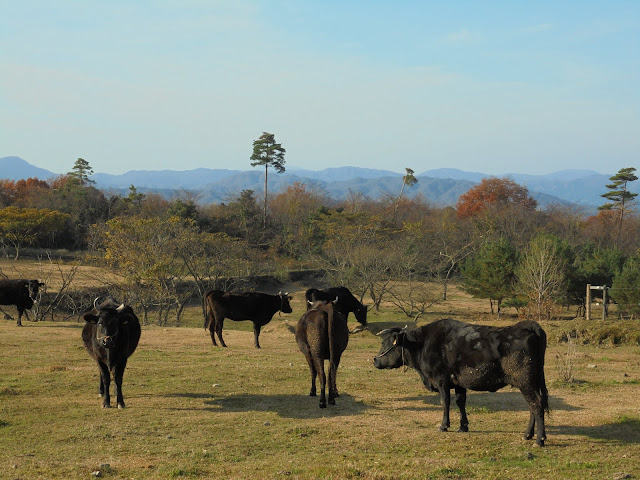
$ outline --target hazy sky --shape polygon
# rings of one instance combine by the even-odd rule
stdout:
[[[0,0],[0,156],[17,155],[37,166],[61,173],[69,171],[78,157],[88,160],[95,172],[118,173],[136,169],[250,168],[251,143],[264,131],[273,133],[286,149],[286,166],[319,169],[349,165],[399,171],[409,166],[418,173],[432,168],[456,168],[498,175],[506,173],[549,173],[568,168],[586,168],[609,174],[629,166],[640,167],[640,0],[564,1],[422,1],[170,0],[136,1]]]

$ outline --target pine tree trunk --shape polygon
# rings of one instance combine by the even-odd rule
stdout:
[[[266,229],[267,207],[267,184],[268,166],[269,165],[265,164],[265,168],[264,189],[264,199],[263,220],[263,229]]]

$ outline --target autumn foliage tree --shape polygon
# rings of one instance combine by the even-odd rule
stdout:
[[[21,248],[33,245],[41,239],[45,239],[51,241],[51,238],[65,230],[70,216],[54,210],[46,209],[22,208],[11,206],[0,210],[0,243],[4,245],[10,245],[15,251],[15,259],[17,260],[19,256]]]
[[[504,206],[517,205],[527,210],[535,210],[537,206],[537,201],[529,195],[528,189],[507,178],[490,177],[482,180],[480,184],[474,187],[459,197],[456,207],[456,211],[459,218],[465,218],[475,216],[486,210],[491,205]]]

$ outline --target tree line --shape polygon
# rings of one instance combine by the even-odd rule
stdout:
[[[456,280],[473,296],[486,299],[498,314],[507,306],[533,318],[549,317],[555,305],[583,305],[587,283],[611,286],[610,295],[625,314],[638,312],[640,299],[640,221],[635,208],[635,194],[628,192],[628,183],[636,180],[634,168],[622,169],[602,191],[608,202],[594,215],[574,206],[556,205],[541,209],[526,188],[507,178],[487,178],[460,197],[455,207],[433,206],[422,197],[408,198],[403,192],[417,181],[408,167],[399,195],[372,199],[360,193],[349,192],[345,201],[335,201],[317,186],[295,183],[283,191],[260,197],[253,190],[243,190],[223,203],[203,205],[187,194],[169,200],[155,193],[140,193],[132,184],[127,195],[98,190],[90,179],[92,170],[88,162],[79,158],[69,173],[53,179],[0,180],[0,240],[5,257],[19,258],[25,248],[64,249],[85,254],[84,261],[110,267],[118,276],[108,288],[119,289],[147,315],[153,313],[160,323],[179,320],[184,308],[194,295],[201,299],[210,287],[232,288],[247,277],[293,269],[312,269],[324,272],[328,283],[345,285],[376,308],[389,301],[408,316],[416,319],[435,303],[446,299],[448,286]],[[277,164],[276,171],[284,171],[284,149],[266,132],[267,137],[255,142],[251,165],[269,167]]]

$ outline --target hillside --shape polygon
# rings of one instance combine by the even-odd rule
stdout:
[[[264,182],[263,169],[240,170],[199,168],[191,170],[134,170],[118,175],[95,173],[92,177],[98,187],[109,191],[125,193],[132,184],[141,192],[156,192],[167,197],[175,197],[188,190],[202,203],[217,203],[230,200],[243,190],[262,192]],[[281,192],[296,182],[304,184],[336,200],[342,200],[351,194],[362,194],[375,200],[383,196],[396,196],[402,187],[402,174],[391,171],[348,166],[315,171],[291,166],[282,174],[270,172],[268,189],[273,193]],[[606,186],[612,174],[603,174],[590,170],[570,169],[542,175],[508,173],[501,175],[527,187],[542,207],[552,204],[575,205],[592,209],[604,203],[601,194],[606,192]],[[439,168],[425,171],[416,175],[419,181],[416,186],[405,190],[406,197],[421,196],[434,205],[443,206],[454,205],[460,195],[490,175],[479,172],[469,172],[452,168]],[[12,156],[0,158],[0,178],[16,179],[34,177],[47,179],[58,175],[53,172],[34,166],[19,157]],[[630,191],[640,193],[640,185],[630,184]]]

